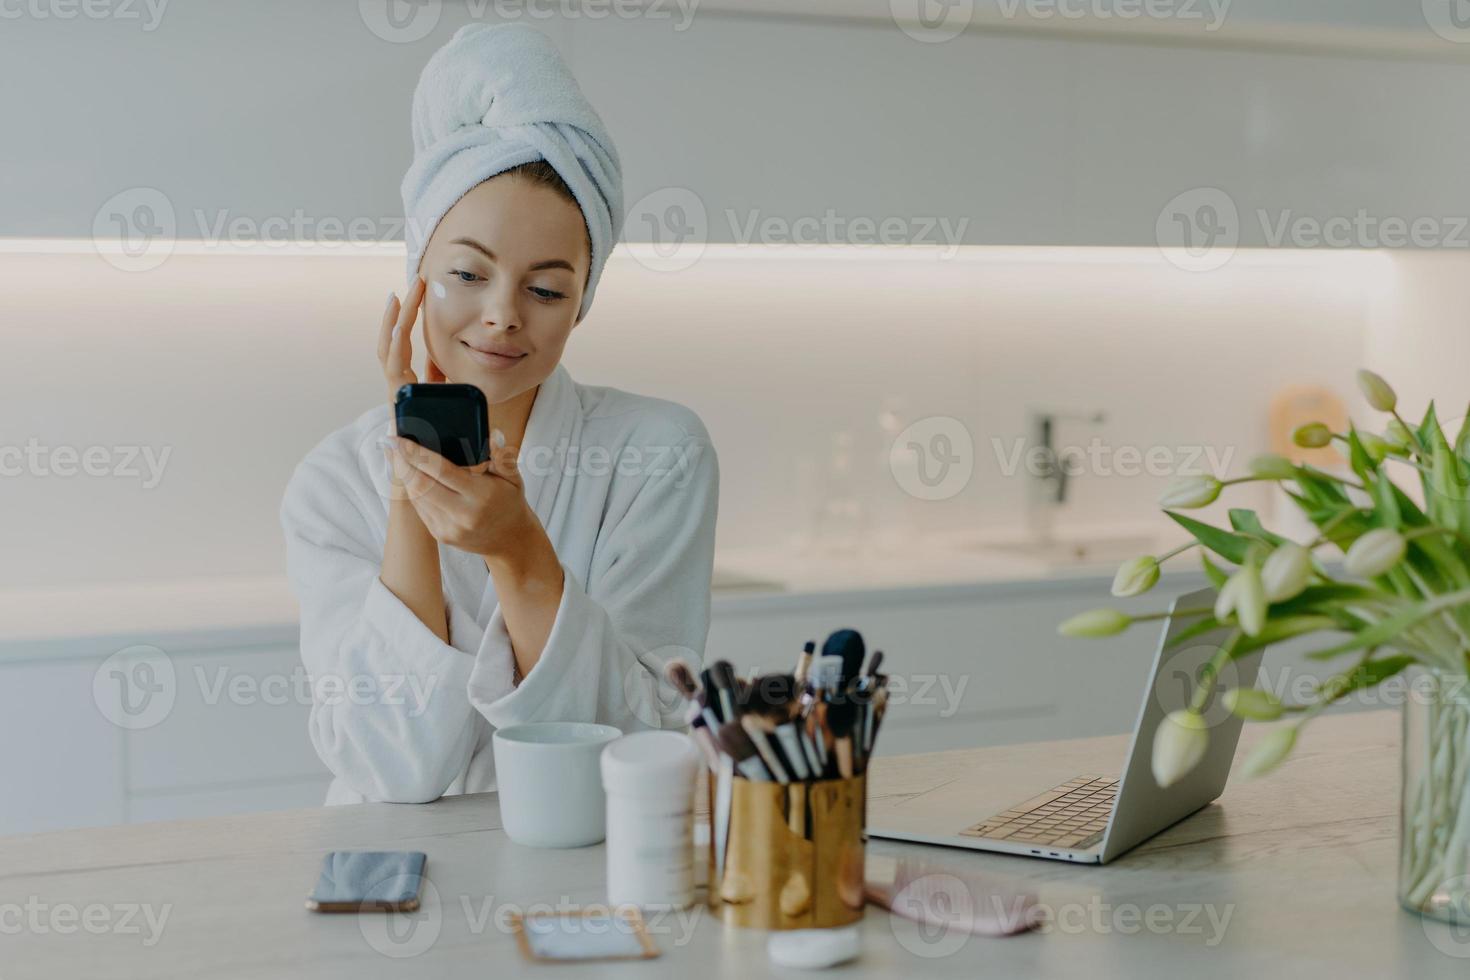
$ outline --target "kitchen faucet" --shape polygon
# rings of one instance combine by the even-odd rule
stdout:
[[[1055,512],[1066,503],[1070,475],[1069,464],[1081,456],[1080,450],[1060,451],[1055,446],[1055,430],[1060,421],[1079,421],[1096,425],[1105,422],[1106,416],[1102,410],[1088,414],[1035,410],[1029,411],[1030,444],[1038,451],[1036,465],[1028,468],[1031,478],[1029,482],[1027,522],[1033,540],[1047,542],[1051,541]]]

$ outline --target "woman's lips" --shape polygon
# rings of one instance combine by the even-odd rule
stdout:
[[[461,340],[469,356],[478,362],[493,369],[504,369],[515,365],[526,356],[526,352],[512,352],[513,348],[487,349],[477,348]]]

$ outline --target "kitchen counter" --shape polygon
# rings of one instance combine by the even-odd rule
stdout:
[[[720,549],[712,589],[715,610],[742,614],[794,609],[848,599],[863,604],[909,601],[917,597],[988,596],[1045,590],[1093,590],[1102,602],[1119,560],[1111,556],[1091,561],[1052,563],[993,549],[1007,538],[934,536],[918,539],[903,549],[872,547],[852,552],[765,548]],[[45,590],[0,590],[0,662],[66,657],[79,658],[106,656],[131,643],[201,650],[294,644],[299,610],[283,575],[140,583]],[[1165,584],[1176,591],[1196,587],[1197,565],[1183,559],[1164,568],[1179,580]]]
[[[148,977],[259,977],[497,976],[530,968],[496,920],[507,909],[604,902],[605,847],[542,851],[514,846],[503,833],[494,793],[416,805],[370,804],[0,838],[0,895],[7,980],[69,976]],[[1346,976],[1463,977],[1470,944],[1450,928],[1401,911],[1396,904],[1398,715],[1376,712],[1323,718],[1278,775],[1231,784],[1222,800],[1103,868],[872,840],[870,855],[915,855],[1031,887],[1054,919],[1043,931],[1002,940],[923,932],[871,906],[861,925],[863,957],[840,970],[846,976],[1086,976],[1099,978],[1292,976],[1301,980]],[[1126,739],[1111,737],[877,759],[872,769],[869,824],[892,823],[919,809],[973,820],[1081,772],[1116,772]],[[434,887],[414,928],[388,935],[382,917],[313,915],[302,908],[324,853],[334,849],[421,849]],[[659,959],[579,968],[536,967],[537,975],[701,977],[796,976],[769,968],[763,932],[725,928],[698,906],[683,915],[653,916]],[[96,928],[67,927],[64,909],[80,910]],[[1246,746],[1264,730],[1247,730]]]

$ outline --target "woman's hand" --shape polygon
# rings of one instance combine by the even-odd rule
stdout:
[[[524,487],[517,463],[517,448],[506,446],[497,429],[493,436],[490,460],[472,467],[458,467],[441,455],[407,439],[395,437],[391,451],[409,500],[433,538],[441,542],[488,559],[510,559],[532,530],[545,534],[524,496]]]
[[[378,342],[378,356],[387,383],[390,404],[394,401],[398,390],[403,384],[418,383],[418,378],[412,366],[412,347],[411,334],[425,295],[426,285],[423,276],[416,276],[408,294],[407,303],[401,305],[395,293],[391,293],[383,315]],[[443,383],[447,378],[430,357],[426,357],[425,382],[430,383]]]

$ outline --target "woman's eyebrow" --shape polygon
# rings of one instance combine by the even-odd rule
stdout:
[[[467,238],[458,238],[451,241],[451,244],[458,244],[473,248],[483,254],[492,261],[498,261],[493,251],[478,241]],[[575,271],[570,263],[561,259],[554,259],[537,263],[531,266],[529,271],[536,271],[557,268],[564,269],[570,272]]]

